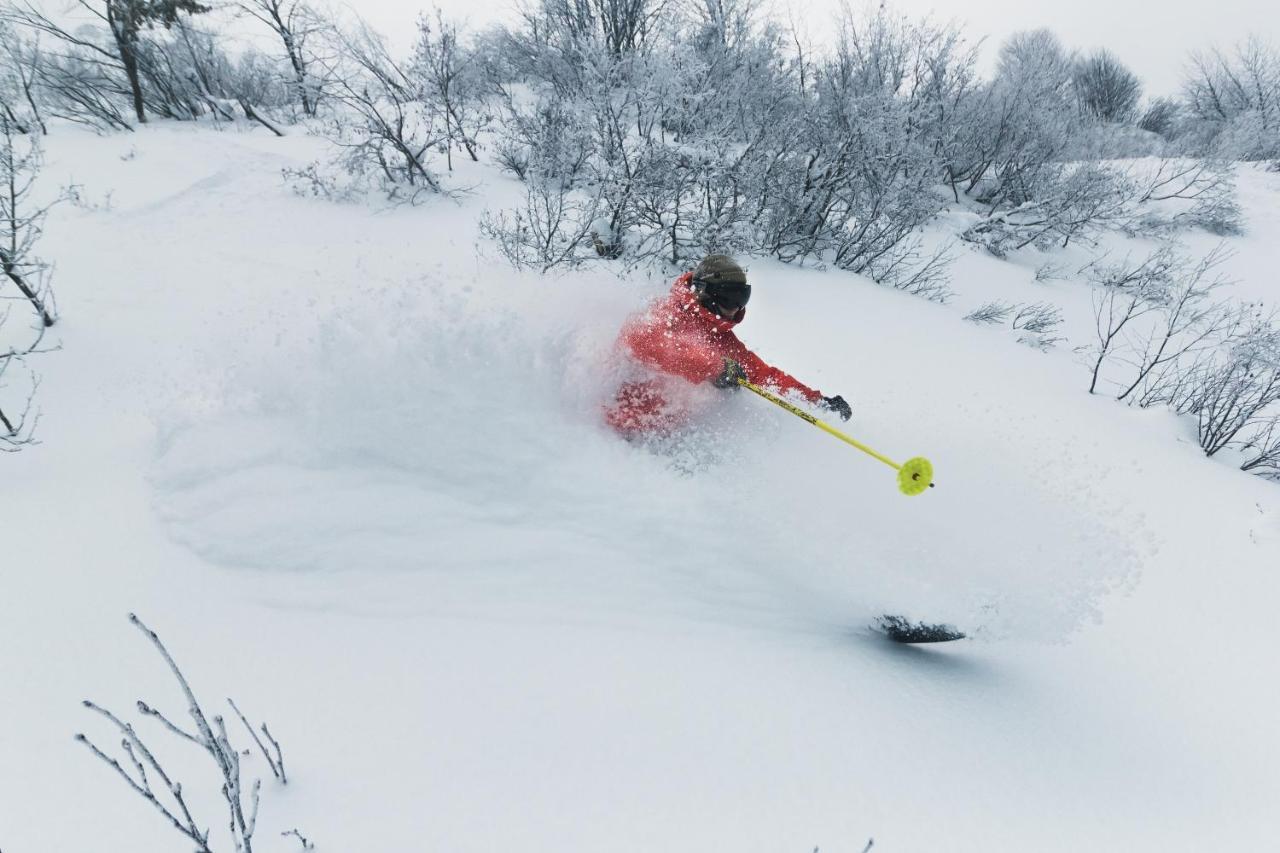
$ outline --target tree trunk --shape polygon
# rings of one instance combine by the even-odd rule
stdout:
[[[137,64],[137,59],[132,46],[126,47],[121,43],[121,55],[132,92],[132,97],[136,115],[139,123],[146,123],[147,119],[144,108],[144,101]]]
[[[125,70],[130,85],[135,112],[139,123],[146,123],[143,94],[138,69],[136,48],[137,28],[127,17],[131,14],[128,9],[122,10],[117,8],[118,0],[107,0],[107,20],[115,41],[118,53]],[[119,18],[121,10],[126,17],[125,21]]]

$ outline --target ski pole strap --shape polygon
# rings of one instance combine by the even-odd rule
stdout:
[[[739,384],[758,395],[888,466],[897,471],[900,491],[909,496],[917,495],[935,486],[932,480],[932,467],[928,461],[922,458],[914,458],[903,464],[899,464],[824,422],[811,413],[796,406],[780,397],[745,379],[738,379]]]

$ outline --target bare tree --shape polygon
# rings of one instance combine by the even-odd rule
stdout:
[[[411,73],[420,79],[428,102],[438,111],[444,124],[447,169],[453,171],[452,148],[456,144],[463,146],[472,161],[478,161],[476,136],[490,121],[479,100],[479,89],[472,64],[474,55],[461,41],[457,25],[445,19],[443,12],[437,8],[432,19],[424,14],[418,18],[418,38],[410,65]]]
[[[563,33],[563,37],[575,43],[600,38],[612,55],[619,57],[633,53],[641,49],[670,5],[669,0],[542,0],[540,15],[546,22]]]
[[[332,81],[334,99],[347,109],[329,121],[327,136],[345,151],[344,164],[350,173],[375,178],[390,199],[415,203],[423,190],[436,194],[445,191],[429,162],[429,154],[447,141],[447,135],[437,120],[438,114],[423,102],[421,89],[406,67],[392,56],[381,38],[361,21],[353,30],[333,33],[337,58],[325,68]]]
[[[23,134],[37,127],[42,134],[48,134],[35,93],[44,58],[40,48],[38,38],[26,39],[6,20],[0,15],[0,57],[4,58],[0,65],[0,110]]]
[[[322,30],[324,26],[318,14],[303,0],[239,0],[238,7],[242,12],[263,23],[279,38],[290,67],[292,84],[306,116],[315,116],[321,93],[319,83],[312,74],[311,57],[308,46],[313,36]]]
[[[70,32],[27,0],[22,5],[13,7],[9,13],[13,19],[37,31],[46,33],[68,45],[83,51],[82,59],[125,74],[137,122],[147,122],[145,106],[146,100],[140,68],[140,40],[142,31],[158,26],[170,28],[183,13],[196,15],[210,9],[195,0],[77,0],[77,4],[100,21],[110,35],[110,47]]]
[[[135,707],[142,718],[154,720],[162,730],[200,748],[213,762],[217,769],[221,794],[228,811],[228,827],[236,853],[252,853],[260,800],[261,780],[257,778],[246,790],[240,750],[232,743],[223,716],[209,714],[197,698],[187,679],[159,637],[136,616],[130,613],[129,621],[145,635],[162,658],[179,686],[190,727],[181,725],[146,702],[138,701]],[[173,828],[195,845],[198,853],[212,853],[209,825],[194,818],[181,781],[174,778],[133,724],[88,699],[82,705],[108,720],[121,737],[120,746],[125,762],[110,755],[84,734],[77,734],[76,739],[113,770],[135,792],[159,812]],[[279,745],[270,735],[265,724],[260,727],[273,749],[267,749],[234,703],[227,699],[228,703],[253,737],[277,779],[284,785],[283,760]]]
[[[168,80],[177,83],[168,104],[185,104],[187,109],[194,112],[202,106],[217,118],[230,121],[242,114],[246,118],[262,125],[277,136],[285,135],[266,115],[268,105],[281,105],[288,99],[284,87],[273,85],[260,54],[253,50],[243,51],[235,60],[222,50],[213,34],[196,29],[188,21],[178,20],[171,29],[173,38],[169,44],[155,45],[167,59],[170,71],[154,75],[155,89],[160,90]]]
[[[1112,52],[1100,49],[1077,62],[1073,79],[1075,94],[1083,114],[1099,121],[1114,123],[1128,123],[1136,117],[1137,108],[1142,92],[1141,82]]]

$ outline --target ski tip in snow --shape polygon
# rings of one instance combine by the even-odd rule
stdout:
[[[893,642],[908,644],[915,644],[949,642],[965,638],[966,634],[949,625],[911,622],[903,617],[885,615],[876,620],[875,628]]]

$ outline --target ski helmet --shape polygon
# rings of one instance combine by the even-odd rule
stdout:
[[[701,304],[709,309],[725,316],[732,315],[745,308],[750,297],[751,287],[747,282],[744,269],[729,256],[722,254],[713,254],[705,257],[692,272],[692,285]]]

